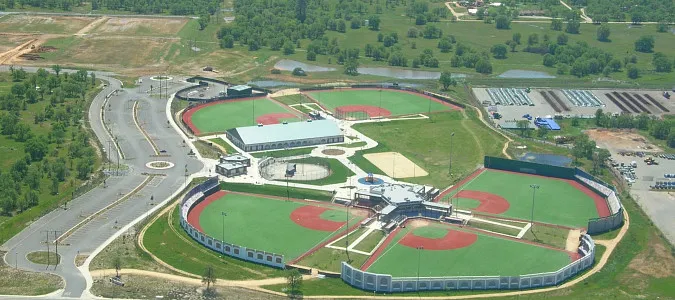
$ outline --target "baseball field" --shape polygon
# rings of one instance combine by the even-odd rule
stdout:
[[[454,109],[455,107],[434,98],[411,92],[390,90],[370,89],[338,89],[329,91],[318,91],[306,93],[312,98],[330,111],[334,113],[338,107],[341,111],[352,112],[366,112],[371,117],[405,115],[431,112],[448,111]]]
[[[405,228],[401,228],[394,232],[375,254],[360,268],[369,272],[388,274],[400,277],[414,277],[418,276],[422,277],[445,276],[486,276],[493,275],[510,276],[554,271],[566,265],[577,255],[574,253],[545,247],[528,243],[468,230],[444,224],[421,221],[411,221]]]
[[[320,244],[329,240],[333,237],[344,232],[347,219],[347,212],[343,207],[293,200],[279,199],[263,196],[223,191],[219,191],[209,196],[191,210],[188,216],[188,222],[208,235],[234,244],[284,255],[288,261],[299,256]],[[350,224],[356,224],[364,218],[353,210],[348,219]]]
[[[591,218],[604,217],[610,215],[606,200],[575,181],[549,177],[489,169],[481,169],[439,196],[441,202],[451,202],[460,209],[466,209],[483,213],[494,214],[517,219],[530,220],[532,213],[534,190],[534,221],[577,228],[585,227]],[[539,187],[535,190],[530,186],[535,184]]]
[[[188,110],[183,115],[183,120],[196,135],[224,131],[235,127],[250,126],[258,124],[274,124],[284,122],[293,122],[300,121],[300,117],[282,104],[266,98],[257,98],[255,99],[248,99],[221,101],[203,104]]]

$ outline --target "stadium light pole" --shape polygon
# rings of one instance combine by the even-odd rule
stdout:
[[[453,145],[453,138],[455,134],[455,132],[452,132],[450,136],[450,157],[449,170],[449,174],[451,177],[452,163]]]
[[[351,260],[349,256],[349,250],[348,252],[349,242],[349,237],[348,239],[349,231],[349,218],[350,208],[350,204],[348,204],[347,207],[346,225],[345,230],[346,234],[345,235],[346,244],[345,246],[345,250],[347,257],[347,262],[351,264]]]
[[[533,218],[534,212],[535,196],[536,190],[537,190],[541,187],[537,184],[530,184],[530,186],[533,190],[532,198],[531,213],[531,221],[533,227]]]
[[[222,240],[221,240],[224,244],[225,230],[225,218],[227,215],[227,213],[223,211],[221,211],[222,221]]]
[[[379,108],[380,118],[382,118],[382,94],[381,96],[382,92],[382,89],[380,89],[379,92]]]
[[[417,277],[417,288],[419,291],[419,284],[420,274],[421,256],[421,250],[425,249],[424,248],[423,246],[419,246],[415,248],[418,250],[418,260]]]

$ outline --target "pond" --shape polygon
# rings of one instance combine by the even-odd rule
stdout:
[[[307,64],[300,62],[292,60],[283,59],[274,64],[274,68],[281,70],[287,71],[291,71],[296,68],[301,68],[307,72],[324,72],[335,71],[335,68],[325,67]]]
[[[545,72],[525,70],[509,70],[497,76],[500,78],[512,78],[535,79],[547,79],[556,78],[556,76],[551,75]]]
[[[399,79],[420,80],[435,80],[440,78],[441,72],[432,71],[412,70],[383,67],[358,67],[358,73],[366,75],[371,75],[395,78]],[[291,71],[298,66],[307,72],[325,72],[338,70],[335,68],[325,67],[308,64],[292,60],[282,59],[275,64],[274,68],[286,71]],[[458,78],[463,78],[467,75],[459,73],[453,73],[453,77]]]
[[[565,167],[569,167],[572,162],[571,158],[561,155],[534,153],[528,152],[517,158],[520,159],[518,160],[529,162],[558,166]]]

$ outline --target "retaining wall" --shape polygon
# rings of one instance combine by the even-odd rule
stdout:
[[[201,232],[188,223],[187,218],[190,210],[196,205],[205,199],[206,197],[219,189],[218,177],[213,177],[193,188],[186,194],[181,202],[180,213],[180,223],[183,228],[194,240],[208,248],[215,251],[226,255],[244,260],[279,268],[285,268],[284,255],[277,254],[233,244],[212,237],[206,234]]]
[[[589,235],[583,234],[581,240],[579,251],[581,258],[554,272],[521,275],[517,276],[459,276],[437,277],[394,277],[388,274],[381,274],[365,272],[351,266],[345,262],[342,263],[341,279],[354,287],[364,290],[378,292],[408,292],[442,290],[504,290],[537,288],[557,285],[587,269],[593,265],[595,257],[595,243]]]

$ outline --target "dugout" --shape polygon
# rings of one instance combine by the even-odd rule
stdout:
[[[227,96],[230,97],[234,97],[232,96],[239,97],[244,97],[251,96],[252,94],[252,87],[245,85],[237,85],[235,86],[231,86],[227,88]]]

